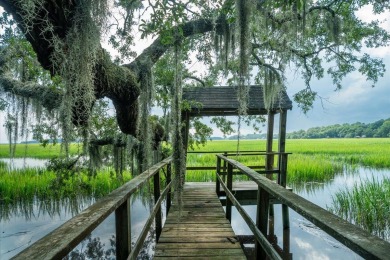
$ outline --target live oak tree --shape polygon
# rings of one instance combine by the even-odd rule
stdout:
[[[60,111],[54,119],[61,122],[63,138],[68,139],[75,125],[87,136],[93,107],[97,100],[109,98],[114,106],[117,123],[121,132],[138,137],[148,143],[151,138],[146,130],[149,126],[148,114],[157,94],[166,95],[165,106],[170,112],[172,124],[171,129],[179,133],[181,127],[180,114],[182,103],[180,95],[184,84],[193,81],[201,85],[208,81],[209,86],[222,76],[230,83],[239,86],[240,114],[245,115],[248,86],[252,81],[263,86],[267,106],[271,106],[275,97],[285,88],[285,74],[288,67],[299,71],[306,83],[303,89],[294,95],[294,99],[303,111],[310,109],[318,93],[310,85],[312,77],[321,78],[328,74],[333,80],[335,90],[342,88],[341,81],[349,72],[358,71],[374,84],[385,71],[383,62],[361,50],[389,45],[389,35],[376,20],[369,23],[361,22],[356,12],[370,4],[373,15],[389,11],[390,5],[389,1],[373,0],[219,0],[215,1],[197,0],[164,0],[160,1],[144,0],[0,0],[0,4],[4,9],[2,24],[7,20],[3,34],[15,29],[14,21],[23,36],[18,35],[19,43],[31,43],[31,53],[20,53],[29,48],[13,47],[13,41],[2,41],[0,64],[0,79],[1,91],[28,98],[51,111],[56,110]],[[169,55],[172,67],[171,81],[167,84],[156,78],[157,87],[154,83],[153,72],[156,63],[165,55]],[[194,76],[188,63],[195,56],[205,67],[204,77]],[[152,39],[151,44],[137,56],[134,47],[135,36]],[[101,43],[103,36],[107,38],[112,47],[119,52],[118,59],[113,60]],[[181,136],[177,133],[174,143],[175,158],[180,159],[182,143]],[[20,66],[26,62],[36,62],[28,57],[36,58],[43,70],[25,70],[36,66]],[[22,110],[29,104],[25,103],[17,108]],[[162,88],[170,90],[163,93]]]

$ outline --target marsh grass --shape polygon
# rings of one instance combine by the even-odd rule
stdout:
[[[61,152],[61,144],[49,144],[45,147],[40,144],[16,144],[15,154],[14,157],[17,158],[23,158],[27,157],[31,158],[44,159],[54,158],[59,156]],[[9,149],[9,144],[0,144],[0,158],[10,158]],[[70,155],[76,155],[82,151],[82,144],[72,143],[70,146]]]
[[[344,189],[337,192],[332,198],[332,204],[329,210],[347,220],[360,226],[364,229],[380,237],[389,241],[390,239],[390,179],[384,179],[382,183],[373,177],[370,181],[366,182],[361,181],[349,189]]]
[[[295,184],[306,182],[325,182],[330,180],[343,171],[344,165],[359,165],[380,168],[390,167],[390,148],[390,138],[383,138],[371,139],[365,139],[295,139],[287,140],[286,145],[286,151],[292,153],[289,157],[287,179],[288,183]],[[216,166],[216,158],[215,154],[203,154],[189,153],[187,156],[187,166]],[[224,141],[209,141],[205,147],[196,148],[195,151],[235,151],[237,142],[229,140]],[[213,181],[215,178],[215,171],[188,171],[186,177],[186,181]],[[265,140],[240,140],[240,150],[260,151],[265,149],[266,144]],[[246,165],[265,165],[265,160],[264,156],[238,156],[232,158]],[[274,141],[273,147],[277,148],[278,142]]]
[[[40,205],[48,205],[51,207],[62,201],[73,200],[80,201],[80,198],[87,197],[95,199],[104,196],[127,181],[131,179],[130,172],[123,172],[123,179],[116,178],[113,170],[108,168],[99,172],[96,177],[90,177],[87,172],[81,172],[62,179],[54,172],[40,169],[35,169],[29,168],[25,169],[8,171],[6,168],[0,169],[0,204],[2,208],[23,207],[20,205],[31,205],[35,201],[40,201]]]

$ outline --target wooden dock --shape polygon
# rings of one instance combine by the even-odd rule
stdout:
[[[215,192],[215,183],[186,183],[184,188],[182,213],[180,219],[177,205],[173,205],[167,218],[158,242],[156,246],[155,259],[177,258],[196,259],[247,259],[233,231],[229,222],[225,217],[225,213],[219,200]]]

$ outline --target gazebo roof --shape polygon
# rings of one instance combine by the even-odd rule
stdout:
[[[190,106],[191,110],[189,112],[189,116],[206,116],[229,115],[238,115],[238,111],[239,103],[237,99],[237,86],[215,86],[217,87],[183,89],[183,100],[186,100]],[[247,112],[250,115],[264,115],[268,113],[268,111],[265,107],[264,103],[262,87],[254,85],[250,86],[249,93],[248,109]],[[275,101],[272,108],[270,110],[274,112],[282,110],[292,109],[292,103],[284,90]]]

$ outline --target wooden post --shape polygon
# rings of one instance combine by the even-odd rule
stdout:
[[[284,256],[283,259],[288,259],[288,260],[292,259],[292,255],[290,253],[290,229],[288,228],[283,230],[283,252]]]
[[[286,133],[287,115],[287,110],[282,110],[280,111],[279,130],[279,135],[278,150],[279,154],[278,165],[279,171],[281,167],[281,158],[280,153],[284,153],[285,151],[286,137]],[[280,177],[281,177],[279,172],[278,183],[279,185],[280,183]]]
[[[227,188],[231,193],[232,189],[232,185],[233,167],[231,164],[227,164]],[[226,218],[231,222],[232,207],[232,203],[228,196],[226,196]]]
[[[167,217],[171,206],[171,199],[172,189],[170,188],[167,194],[166,205],[166,215]],[[167,164],[167,174],[166,185],[168,185],[172,180],[172,170],[171,163]]]
[[[218,176],[220,174],[221,164],[221,158],[217,157],[216,173],[216,193],[218,197],[220,194],[220,182]]]
[[[160,206],[155,217],[156,233],[156,242],[158,242],[160,236],[162,231],[162,219],[161,208]],[[158,171],[154,176],[154,197],[155,203],[157,202],[160,196],[160,171]]]
[[[286,187],[286,179],[287,161],[287,157],[283,157],[281,153],[285,153],[286,135],[287,112],[287,111],[288,110],[281,110],[280,115],[279,137],[278,152],[279,150],[279,160],[278,164],[280,172],[278,180],[278,183],[283,186]],[[289,210],[287,206],[283,204],[282,205],[283,229],[285,229],[284,230],[289,228]]]
[[[284,153],[279,155],[280,157],[280,182],[279,184],[284,187],[286,187],[287,177],[287,170],[288,154]]]
[[[256,224],[258,228],[266,238],[267,235],[268,229],[269,203],[269,194],[263,189],[258,186],[257,201],[257,207]],[[266,253],[262,248],[260,244],[256,241],[255,246],[256,259],[266,259]]]
[[[223,169],[224,175],[222,177],[224,178],[222,178],[225,183],[226,183],[227,169],[227,163],[224,159],[223,162]],[[224,155],[226,158],[227,156],[227,152],[224,152],[223,156]]]
[[[272,153],[273,149],[273,143],[274,123],[274,112],[270,111],[268,113],[267,136],[266,149],[267,156],[266,154],[266,162],[265,169],[267,170],[271,170],[273,169],[274,161],[274,155],[269,153]],[[271,174],[267,174],[266,177],[270,179],[273,179],[273,175]]]
[[[115,210],[115,215],[116,237],[116,259],[127,259],[131,251],[131,234],[130,211],[130,199],[127,199],[122,205]]]

